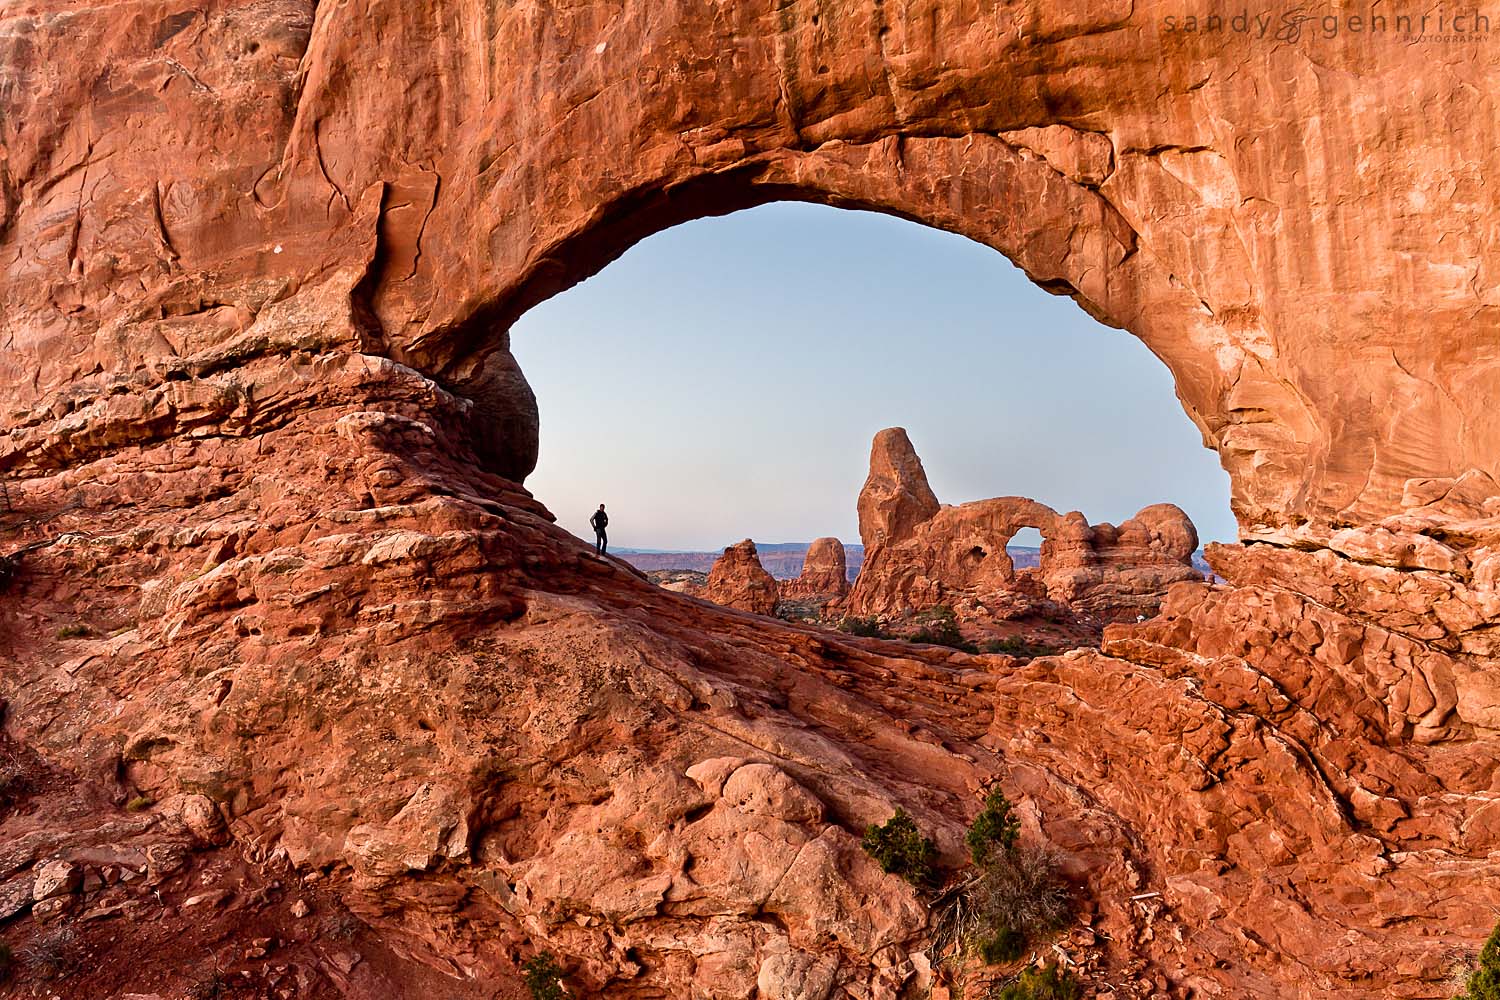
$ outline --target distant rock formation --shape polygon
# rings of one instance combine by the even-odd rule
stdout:
[[[779,584],[782,597],[834,600],[844,597],[849,591],[846,555],[842,541],[833,537],[822,537],[813,541],[809,547],[799,577]]]
[[[1074,512],[1056,519],[1050,538],[1045,530],[1040,571],[1050,598],[1106,619],[1119,619],[1156,614],[1168,587],[1180,581],[1202,581],[1205,575],[1191,563],[1198,544],[1196,530],[1186,513],[1171,503],[1159,503],[1143,509],[1117,527],[1106,522],[1089,526],[1081,513]]]
[[[952,506],[938,505],[922,465],[903,428],[890,428],[877,434],[871,447],[870,472],[859,499],[859,525],[867,556],[848,603],[855,614],[880,614],[922,609],[968,597],[1015,611],[1017,596],[1066,604],[1074,610],[1114,621],[1155,614],[1170,584],[1203,578],[1190,562],[1198,543],[1195,529],[1186,514],[1172,504],[1152,505],[1117,527],[1107,523],[1092,525],[1077,511],[1062,516],[1048,506],[1024,497],[1003,497]],[[1038,568],[1017,571],[1005,546],[1025,526],[1039,530],[1044,538]]]
[[[765,615],[773,614],[779,597],[778,582],[761,566],[753,540],[746,539],[727,548],[712,567],[703,597],[720,605]]]
[[[661,570],[690,570],[706,574],[722,553],[722,549],[702,551],[623,549],[612,551],[617,557],[646,572]],[[773,543],[757,542],[757,552],[761,565],[782,584],[795,580],[803,570],[811,543]],[[858,572],[863,560],[863,545],[857,544],[845,545],[846,580],[852,581]]]
[[[869,474],[858,498],[858,514],[861,538],[868,555],[872,548],[911,537],[917,526],[939,513],[940,505],[928,483],[924,468],[911,443],[904,428],[889,428],[877,434],[872,445]]]

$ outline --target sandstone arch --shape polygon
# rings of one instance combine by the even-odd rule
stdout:
[[[923,465],[903,428],[888,428],[877,433],[871,445],[869,474],[859,497],[859,524],[866,557],[848,602],[855,614],[899,615],[964,598],[1005,595],[1006,604],[1021,590],[1107,621],[1154,615],[1171,584],[1203,579],[1190,563],[1198,543],[1196,529],[1183,511],[1168,502],[1149,506],[1119,525],[1091,525],[1079,511],[1062,514],[1028,497],[1007,496],[954,505],[940,505],[928,483]],[[1006,547],[1020,529],[1037,528],[1043,540],[1034,577],[1019,580]]]
[[[120,27],[102,13],[55,23],[41,10],[12,17],[11,66],[38,85],[13,91],[3,233],[20,254],[0,289],[15,350],[5,369],[18,402],[34,403],[91,372],[141,372],[237,342],[345,344],[388,354],[457,387],[474,383],[476,358],[503,345],[504,327],[532,302],[589,274],[643,234],[684,219],[789,196],[880,209],[965,234],[1004,251],[1044,287],[1069,293],[1102,321],[1134,331],[1173,369],[1182,403],[1226,464],[1244,529],[1392,512],[1405,479],[1496,471],[1494,411],[1477,403],[1497,388],[1491,344],[1483,332],[1434,346],[1429,330],[1482,329],[1494,306],[1479,221],[1492,207],[1482,132],[1441,123],[1489,121],[1485,87],[1454,86],[1425,59],[1386,38],[1346,36],[1322,48],[1164,34],[1168,6],[941,5],[707,4],[495,8],[472,0],[429,9],[376,1],[329,7],[283,0],[269,5],[213,4],[186,31],[146,15]],[[39,56],[62,46],[65,29],[78,72],[60,75]],[[525,467],[525,442],[502,447],[508,472]],[[1452,51],[1467,73],[1490,73],[1489,59]],[[206,141],[224,148],[217,160],[183,155]],[[369,39],[402,58],[372,65]],[[1390,135],[1401,135],[1402,157],[1382,155]],[[85,206],[72,234],[66,206]]]

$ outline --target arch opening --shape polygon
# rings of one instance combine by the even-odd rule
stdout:
[[[803,543],[832,534],[853,547],[860,535],[855,506],[871,434],[889,424],[915,425],[940,495],[960,501],[1015,494],[1037,497],[1058,510],[1086,509],[1093,519],[1120,522],[1148,504],[1180,498],[1178,470],[1193,466],[1200,495],[1187,502],[1209,538],[1233,537],[1226,478],[1173,397],[1171,374],[1137,341],[1104,329],[1065,299],[1047,295],[990,247],[885,214],[838,210],[797,200],[673,227],[644,241],[571,291],[529,312],[511,329],[505,356],[527,373],[541,397],[541,463],[527,483],[573,533],[589,537],[586,518],[602,500],[611,504],[613,546],[711,555],[738,538],[756,537],[763,561],[791,577],[797,570],[764,543]],[[1130,440],[1156,442],[1155,421],[1174,435],[1145,461],[1129,453]],[[1136,486],[1104,500],[1088,483],[1127,481],[1134,460]],[[975,563],[1013,562],[1002,544],[964,552]],[[1035,565],[1040,536],[1021,525],[1021,566]]]
[[[1030,148],[1020,141],[969,137],[962,139],[932,137],[733,158],[724,166],[640,182],[601,201],[586,202],[586,213],[564,214],[516,242],[497,243],[502,230],[491,232],[491,255],[499,270],[492,281],[469,282],[475,296],[397,353],[478,404],[479,425],[512,427],[514,432],[476,434],[476,448],[492,470],[519,481],[531,472],[536,455],[530,403],[515,385],[509,349],[511,327],[534,306],[596,274],[636,243],[687,223],[782,203],[864,210],[967,238],[995,250],[1023,271],[1032,286],[1070,298],[1097,322],[1133,332],[1176,376],[1172,389],[1206,446],[1222,448],[1226,356],[1205,354],[1200,340],[1184,334],[1184,311],[1200,311],[1203,305],[1140,249],[1130,226],[1073,166],[1049,157],[1047,144]],[[1253,482],[1239,475],[1254,454],[1231,449],[1219,453],[1234,486]],[[1231,496],[1234,509],[1245,516],[1245,497]],[[1211,314],[1193,315],[1188,327],[1211,321]],[[1091,158],[1103,154],[1083,137]]]

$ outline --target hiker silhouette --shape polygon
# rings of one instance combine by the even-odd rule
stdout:
[[[589,520],[596,534],[596,555],[606,554],[608,542],[606,529],[609,521],[608,515],[605,510],[605,506],[602,502]]]

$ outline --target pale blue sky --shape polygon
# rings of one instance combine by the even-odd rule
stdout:
[[[1097,324],[1070,300],[1042,292],[1000,253],[961,237],[887,216],[804,204],[780,203],[675,227],[641,242],[594,277],[531,310],[513,328],[513,350],[539,399],[542,457],[528,485],[568,529],[592,539],[586,520],[600,501],[609,505],[613,546],[707,550],[750,536],[762,542],[803,541],[827,534],[858,542],[856,498],[865,476],[871,437],[884,426],[906,426],[940,502],[955,503],[1001,495],[1027,495],[1059,509],[1117,523],[1147,504],[1170,500],[1190,513],[1204,541],[1233,539],[1227,477],[1177,402],[1168,370],[1135,337]]]

